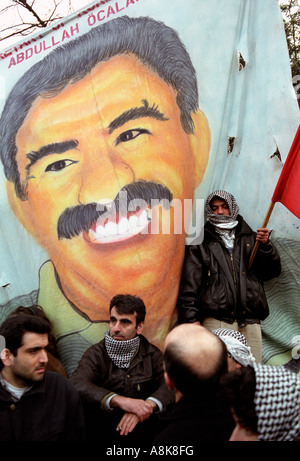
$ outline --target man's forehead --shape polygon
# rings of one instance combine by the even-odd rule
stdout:
[[[22,341],[21,347],[25,348],[32,347],[46,343],[48,343],[48,334],[46,333],[38,333],[26,331],[23,336]]]
[[[111,310],[111,317],[116,317],[119,319],[127,319],[131,321],[136,318],[137,314],[135,310],[133,313],[120,313],[117,308],[116,306],[113,306]]]
[[[226,200],[221,198],[216,197],[212,199],[210,203],[211,203],[211,205],[219,203],[222,204],[227,204]]]

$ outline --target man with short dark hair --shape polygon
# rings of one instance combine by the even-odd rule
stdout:
[[[255,363],[251,366],[243,367],[239,370],[235,370],[223,376],[220,383],[220,397],[230,405],[236,424],[229,441],[300,441],[300,378],[298,374],[290,371],[283,366],[276,366]]]
[[[0,441],[68,441],[83,440],[85,428],[83,410],[80,398],[77,392],[66,378],[60,374],[46,371],[48,338],[50,331],[50,325],[44,318],[21,314],[7,318],[0,328],[0,335],[5,338],[5,348],[1,351],[0,360],[1,373],[0,378]]]
[[[110,301],[110,327],[103,340],[89,348],[84,354],[71,378],[72,382],[79,392],[85,404],[87,421],[87,437],[92,440],[96,440],[100,435],[106,439],[119,439],[122,435],[141,440],[151,440],[155,430],[155,422],[157,414],[172,403],[174,395],[167,387],[164,381],[163,358],[161,351],[141,335],[144,326],[145,312],[145,305],[141,299],[132,295],[117,295]]]
[[[193,324],[183,324],[174,328],[166,337],[164,348],[165,381],[170,389],[175,390],[176,403],[170,411],[161,415],[161,423],[160,432],[154,440],[156,441],[173,443],[186,442],[219,441],[224,441],[228,440],[234,426],[234,421],[228,408],[223,408],[222,404],[217,397],[217,393],[221,376],[227,372],[227,353],[225,345],[219,338],[204,327]]]

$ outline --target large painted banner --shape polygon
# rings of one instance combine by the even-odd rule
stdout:
[[[299,125],[299,109],[292,83],[288,53],[281,14],[276,0],[105,0],[93,2],[77,13],[0,53],[1,107],[0,135],[1,167],[0,322],[18,306],[40,305],[52,322],[63,364],[70,375],[86,348],[103,338],[109,319],[109,301],[117,293],[130,293],[143,298],[147,308],[145,335],[160,347],[167,332],[176,320],[176,303],[185,247],[201,230],[203,223],[202,201],[215,189],[225,189],[235,196],[244,218],[255,231],[262,224],[278,179]],[[300,331],[299,295],[300,291],[300,270],[299,219],[278,202],[269,221],[273,240],[282,258],[282,275],[265,285],[271,313],[263,323],[263,358],[265,362],[282,363],[298,358]]]

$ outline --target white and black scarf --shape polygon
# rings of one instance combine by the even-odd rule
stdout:
[[[131,361],[137,352],[139,348],[140,344],[140,337],[138,336],[130,340],[121,341],[119,340],[114,340],[110,335],[108,330],[105,334],[105,347],[109,356],[114,364],[119,368],[128,368]]]
[[[244,366],[252,365],[256,361],[253,355],[245,337],[241,332],[234,330],[226,328],[219,328],[211,331],[216,335],[225,343],[227,350],[228,356],[240,364]]]
[[[255,363],[253,367],[255,371],[256,381],[256,389],[254,401],[258,422],[258,431],[259,435],[258,439],[264,441],[300,441],[300,378],[297,374],[290,371],[281,366],[274,366]]]

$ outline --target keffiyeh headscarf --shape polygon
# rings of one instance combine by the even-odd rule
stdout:
[[[140,337],[138,336],[130,340],[121,341],[119,340],[115,340],[110,336],[109,331],[106,331],[105,336],[105,347],[109,356],[114,364],[119,368],[128,368],[132,359],[138,351],[140,344]]]
[[[238,215],[239,211],[239,207],[233,195],[223,190],[218,190],[210,194],[207,198],[205,210],[207,219],[213,224],[229,223],[235,221]],[[225,201],[229,208],[230,214],[229,216],[225,215],[215,215],[212,210],[210,203],[213,198],[218,198]]]
[[[300,441],[300,379],[298,375],[287,370],[283,367],[277,366],[266,365],[255,363],[253,367],[255,371],[256,379],[256,390],[254,400],[258,423],[257,427],[259,435],[258,440],[265,441]]]
[[[220,235],[224,242],[227,248],[232,249],[234,240],[234,230],[238,223],[237,218],[239,211],[239,207],[233,195],[223,190],[218,190],[210,194],[207,198],[205,210],[206,217],[210,223],[214,225],[216,230]],[[218,198],[225,201],[229,207],[230,215],[215,215],[212,210],[210,201],[211,202],[213,198]]]
[[[244,335],[238,331],[225,328],[221,328],[211,331],[216,335],[225,343],[229,357],[244,366],[253,365],[255,359],[251,352],[251,350],[247,343],[246,339]]]

